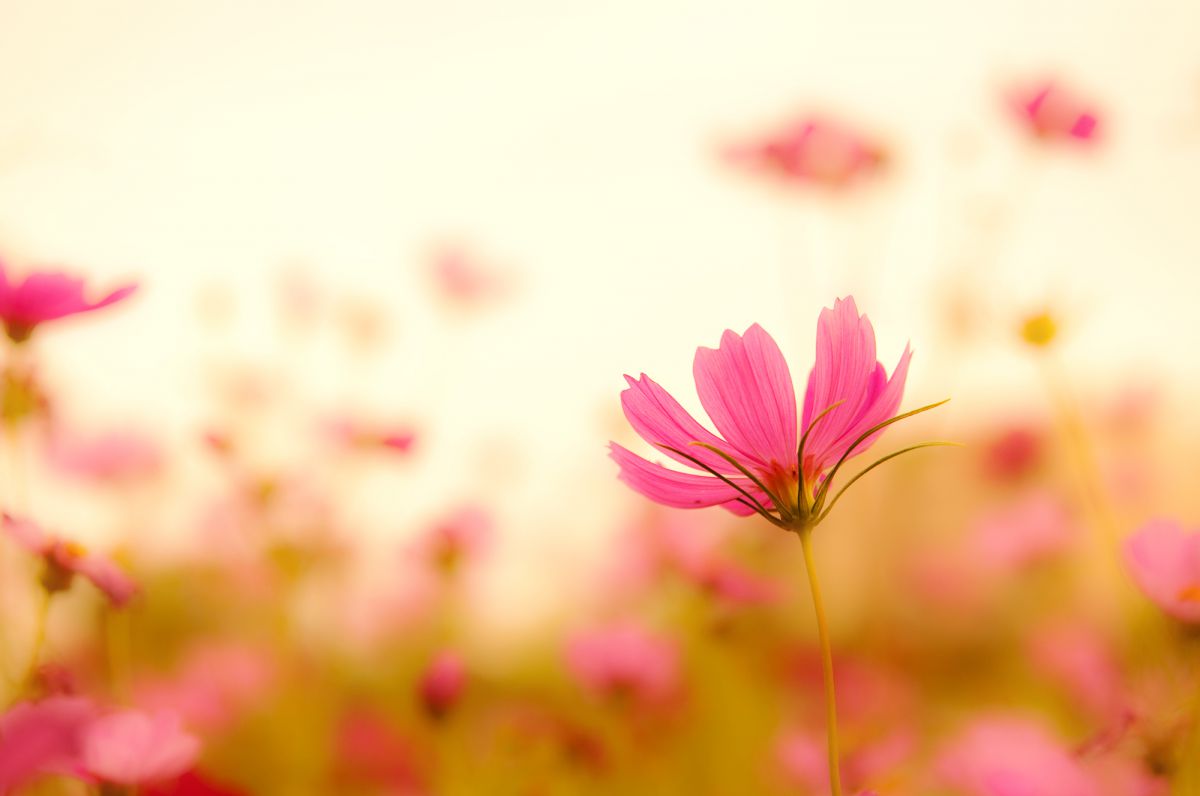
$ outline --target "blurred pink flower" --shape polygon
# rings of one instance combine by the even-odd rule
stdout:
[[[1027,475],[1036,468],[1043,456],[1044,442],[1044,435],[1032,426],[1014,426],[1005,430],[996,438],[988,442],[983,449],[984,459],[984,468],[987,474],[999,480],[1016,480]]]
[[[409,452],[418,437],[412,429],[403,427],[385,428],[372,426],[349,418],[338,418],[328,422],[325,427],[330,437],[341,446],[351,449],[381,449],[401,454]]]
[[[136,290],[136,284],[125,285],[94,301],[89,301],[85,296],[85,283],[83,279],[56,272],[34,272],[21,280],[11,281],[4,264],[0,261],[0,319],[9,338],[18,343],[26,341],[40,324],[72,315],[99,309],[126,298]]]
[[[1185,532],[1179,524],[1170,520],[1161,519],[1148,522],[1126,540],[1123,549],[1125,560],[1133,578],[1144,594],[1172,617],[1188,623],[1200,623],[1200,531]]]
[[[1029,494],[1013,504],[984,515],[975,522],[969,544],[970,553],[977,557],[984,569],[1000,572],[1016,572],[1049,560],[1067,551],[1078,537],[1078,529],[1061,500],[1049,492],[1039,491]]]
[[[41,701],[18,703],[0,717],[0,793],[9,793],[45,774],[73,774],[78,770],[83,730],[96,714],[96,707],[90,700],[74,697],[52,697]]]
[[[893,417],[899,405],[911,354],[907,348],[889,380],[883,365],[876,360],[874,330],[865,316],[860,316],[852,298],[837,300],[832,309],[822,309],[817,328],[816,362],[809,376],[801,426],[811,428],[799,471],[797,449],[800,437],[795,393],[787,363],[774,340],[756,323],[742,336],[726,330],[719,349],[698,348],[693,371],[701,403],[723,438],[712,434],[683,409],[673,397],[643,373],[639,380],[626,376],[628,387],[621,395],[624,414],[640,436],[672,458],[705,474],[679,472],[643,458],[612,442],[610,455],[620,465],[620,479],[651,500],[681,509],[719,505],[741,516],[778,511],[785,526],[810,522],[814,489],[836,462],[867,450],[883,431],[877,431],[856,444],[856,439],[878,424]],[[713,448],[718,449],[757,477],[758,482],[786,505],[776,506],[769,496]]]
[[[465,505],[438,521],[416,543],[416,554],[435,569],[448,574],[456,573],[463,564],[479,557],[490,543],[493,531],[493,521],[491,515],[481,507],[473,505]]]
[[[476,305],[502,296],[510,286],[507,278],[499,272],[484,266],[476,256],[462,247],[450,246],[436,252],[431,263],[431,271],[437,287],[446,298],[462,305]]]
[[[577,634],[568,640],[566,651],[566,665],[582,686],[597,695],[610,698],[630,698],[640,704],[663,703],[675,695],[680,684],[679,655],[676,643],[671,638],[654,634],[639,625],[619,624]]]
[[[436,654],[420,679],[418,691],[421,703],[429,715],[435,718],[440,718],[449,712],[459,700],[467,684],[467,673],[465,663],[459,654],[450,650],[444,650]]]
[[[43,587],[50,592],[64,591],[70,588],[76,574],[90,580],[116,608],[123,606],[137,594],[139,588],[111,559],[88,552],[75,543],[47,535],[33,521],[4,513],[0,519],[0,529],[19,545],[31,553],[42,558],[45,564],[41,580]]]
[[[1085,142],[1094,140],[1097,134],[1098,118],[1095,110],[1068,90],[1052,82],[1045,82],[1033,87],[1014,90],[1009,94],[1009,101],[1018,118],[1035,137],[1044,140],[1070,140]]]
[[[1033,665],[1092,714],[1104,718],[1113,718],[1122,710],[1124,686],[1120,667],[1110,644],[1094,629],[1075,619],[1058,621],[1037,630],[1029,639],[1029,658]]]
[[[425,758],[414,744],[381,715],[369,707],[347,710],[339,720],[335,744],[338,777],[356,785],[365,784],[387,786],[387,792],[403,796],[427,793],[420,761]]]
[[[89,723],[82,737],[82,763],[86,772],[100,781],[116,785],[135,786],[173,779],[192,767],[199,755],[200,744],[198,739],[184,730],[178,716],[168,713],[150,714],[129,710],[104,715]]]
[[[52,465],[65,474],[99,482],[127,482],[154,476],[164,466],[161,449],[149,438],[130,431],[114,431],[93,437],[67,437],[55,432],[49,439],[47,452]]]
[[[966,728],[939,755],[937,770],[940,780],[968,796],[1100,796],[1101,791],[1077,759],[1070,754],[1062,743],[1035,720],[1015,716],[990,716],[977,719]]]
[[[195,771],[188,771],[176,778],[166,782],[145,786],[139,789],[140,796],[250,796],[250,794],[235,788],[216,783]]]
[[[824,733],[815,733],[801,728],[784,733],[777,741],[775,747],[775,759],[788,783],[806,793],[822,793],[829,790],[829,766]],[[916,749],[915,733],[905,730],[885,734],[880,738],[848,748],[841,762],[843,785],[852,791],[862,787],[868,782],[884,777],[911,757]]]
[[[884,150],[877,144],[844,126],[826,119],[815,117],[795,122],[753,143],[732,147],[727,154],[733,162],[756,168],[790,183],[820,185],[833,188],[842,187],[879,169],[887,159]]]
[[[207,641],[191,650],[175,672],[170,676],[145,678],[134,686],[134,702],[143,709],[154,712],[168,712],[180,716],[187,725],[209,732],[215,732],[228,726],[270,695],[272,686],[278,676],[277,665],[267,650],[235,642]]]

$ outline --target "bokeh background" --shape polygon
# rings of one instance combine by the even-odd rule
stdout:
[[[1169,2],[865,3],[501,2],[2,2],[0,9],[0,256],[16,269],[61,265],[102,287],[135,280],[135,298],[97,317],[68,322],[37,339],[40,368],[65,426],[83,431],[129,428],[157,439],[172,462],[153,487],[129,499],[57,482],[51,465],[31,453],[20,466],[36,517],[95,545],[137,549],[141,561],[176,561],[213,542],[206,508],[221,484],[205,434],[236,433],[245,467],[266,473],[312,473],[338,504],[340,535],[361,549],[347,593],[367,593],[396,579],[396,553],[455,505],[481,504],[495,521],[486,570],[471,585],[472,639],[492,652],[536,638],[574,606],[595,600],[597,562],[646,510],[645,501],[618,483],[605,444],[633,439],[618,406],[623,374],[646,371],[697,412],[690,372],[693,349],[758,321],[779,340],[798,380],[810,368],[816,315],[836,297],[852,294],[877,328],[881,358],[890,368],[908,341],[915,351],[905,406],[953,397],[951,405],[914,423],[912,435],[984,443],[1013,424],[1055,428],[1055,384],[1067,383],[1088,424],[1143,412],[1157,423],[1133,446],[1156,465],[1129,474],[1124,437],[1097,465],[1106,484],[1154,483],[1113,522],[1121,535],[1152,514],[1195,515],[1193,403],[1200,381],[1196,208],[1200,183],[1200,6]],[[810,114],[836,119],[880,144],[887,159],[865,179],[837,188],[766,179],[729,158],[729,148]],[[915,525],[951,526],[974,509],[960,506],[922,520],[942,500],[963,502],[951,464],[909,492],[900,513],[879,510],[822,538],[837,616],[854,616],[871,601],[855,576],[862,546]],[[1033,138],[1011,108],[1011,92],[1049,79],[1071,87],[1100,118],[1096,139],[1081,145]],[[346,417],[413,433],[411,452],[365,463],[331,459],[322,434]],[[1046,310],[1060,323],[1049,366],[1019,338],[1021,322]],[[464,299],[440,267],[457,255],[485,285]],[[1058,484],[1073,490],[1069,452],[1060,452]],[[747,521],[738,533],[768,532]]]

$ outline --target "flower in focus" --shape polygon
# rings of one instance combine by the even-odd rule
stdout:
[[[459,700],[466,686],[467,678],[466,666],[460,655],[450,650],[443,650],[435,656],[421,678],[418,691],[421,703],[429,715],[435,718],[439,718],[447,714]]]
[[[593,693],[607,698],[630,699],[640,704],[661,704],[675,694],[679,685],[679,654],[675,642],[670,638],[654,634],[639,626],[631,624],[622,624],[577,634],[567,642],[566,661],[571,672],[584,687]]]
[[[1123,550],[1126,563],[1134,580],[1145,595],[1172,617],[1188,623],[1200,623],[1200,532],[1186,532],[1175,522],[1168,520],[1156,520],[1148,523],[1126,540]]]
[[[833,188],[843,187],[860,178],[878,170],[885,161],[885,153],[881,147],[842,125],[820,118],[808,118],[791,124],[757,142],[733,148],[728,154],[731,160],[766,172],[787,182],[815,184]]]
[[[90,301],[85,296],[85,280],[57,272],[38,272],[30,274],[21,280],[12,280],[0,261],[0,319],[9,338],[16,343],[26,342],[41,323],[102,308],[126,298],[136,290],[136,284],[128,284],[112,291],[98,300]]]
[[[1009,95],[1009,101],[1018,118],[1034,136],[1042,140],[1062,140],[1082,142],[1094,141],[1097,133],[1098,115],[1085,102],[1067,90],[1052,82],[1045,82],[1033,87],[1014,91]]]
[[[0,717],[0,793],[8,793],[46,774],[68,774],[76,770],[81,749],[83,728],[95,717],[96,709],[91,700],[75,697],[52,697],[38,702],[17,704]]]
[[[644,374],[638,379],[626,376],[629,387],[620,395],[625,416],[640,436],[672,458],[705,474],[676,471],[638,456],[614,442],[610,454],[620,467],[620,479],[653,501],[679,508],[698,508],[719,505],[741,516],[758,514],[778,526],[795,531],[818,524],[846,488],[829,499],[829,487],[844,461],[869,449],[887,425],[935,405],[897,416],[911,355],[907,348],[890,377],[875,355],[875,336],[869,320],[858,312],[852,297],[822,311],[818,322],[815,364],[809,376],[800,425],[789,367],[775,341],[756,323],[741,336],[726,330],[718,349],[698,348],[693,370],[700,401],[721,436],[714,435],[688,414],[670,394]],[[861,475],[899,452],[870,465]],[[945,443],[925,443],[906,450]]]
[[[994,716],[976,719],[940,755],[937,768],[942,782],[967,796],[1099,796],[1101,791],[1082,766],[1059,741],[1037,722],[1021,717]]]
[[[98,588],[114,606],[120,607],[128,603],[138,591],[137,585],[109,558],[91,553],[75,543],[47,535],[34,522],[4,513],[0,522],[0,529],[20,546],[45,561],[40,583],[47,592],[54,593],[69,589],[76,575],[81,575]]]
[[[84,770],[101,782],[125,786],[134,786],[165,781],[179,776],[192,767],[200,751],[199,740],[184,730],[177,715],[166,713],[148,714],[137,711],[120,711],[96,718],[85,729],[82,739],[82,761]]]

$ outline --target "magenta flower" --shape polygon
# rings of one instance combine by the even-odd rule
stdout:
[[[132,482],[153,477],[163,469],[164,458],[161,450],[151,439],[135,432],[118,430],[91,437],[63,435],[57,432],[50,438],[47,452],[50,462],[61,472],[85,480],[107,484]]]
[[[125,285],[94,301],[89,301],[85,296],[85,283],[83,279],[56,272],[39,272],[31,274],[19,281],[10,281],[4,264],[0,261],[0,319],[9,338],[17,344],[28,340],[38,325],[45,322],[106,307],[127,297],[137,289],[136,283]]]
[[[98,588],[115,607],[122,607],[137,593],[138,587],[111,559],[88,552],[81,546],[70,541],[48,535],[33,521],[4,513],[0,522],[0,529],[20,546],[43,559],[45,567],[41,579],[42,586],[51,594],[69,589],[76,575],[81,575]]]
[[[38,702],[17,704],[0,717],[0,793],[9,793],[46,774],[74,774],[78,769],[83,730],[96,714],[96,708],[90,700],[74,697],[52,697]]]
[[[816,361],[808,379],[802,418],[798,418],[797,403],[790,371],[777,343],[757,324],[741,336],[726,330],[718,349],[698,348],[693,370],[700,401],[721,436],[704,428],[666,391],[644,374],[638,379],[625,376],[629,386],[621,395],[624,414],[640,436],[676,461],[701,472],[691,473],[667,468],[635,454],[613,442],[610,454],[620,467],[620,479],[653,501],[678,508],[722,507],[744,517],[757,513],[777,525],[794,531],[818,524],[846,488],[829,500],[830,483],[844,461],[868,449],[888,424],[936,405],[897,416],[911,354],[907,348],[890,377],[876,359],[874,331],[868,319],[858,313],[853,298],[845,298],[821,312],[817,329]]]
[[[1146,524],[1125,542],[1123,550],[1126,562],[1133,578],[1143,593],[1172,617],[1188,623],[1200,623],[1200,531],[1185,532],[1178,523],[1168,520],[1155,520]]]
[[[434,657],[420,680],[418,691],[421,703],[429,715],[435,718],[440,718],[449,712],[459,700],[466,686],[467,674],[465,663],[459,654],[450,650],[443,650]]]
[[[131,710],[107,714],[91,722],[84,731],[82,739],[82,766],[87,773],[101,782],[122,786],[135,786],[166,781],[178,777],[193,766],[201,749],[198,739],[184,730],[177,716],[166,713],[153,715]]]
[[[1020,717],[996,716],[981,718],[972,723],[940,756],[937,768],[942,782],[967,796],[1098,796],[1101,792],[1092,778],[1061,742],[1035,721]]]
[[[1033,135],[1042,140],[1061,140],[1087,142],[1094,140],[1097,132],[1098,118],[1096,112],[1072,93],[1052,82],[1046,82],[1032,88],[1011,92],[1010,102],[1019,119]]]
[[[834,188],[846,186],[857,179],[878,170],[886,158],[881,147],[842,125],[820,118],[809,118],[794,123],[754,143],[733,148],[729,153],[731,160],[756,168],[790,183],[815,184]]]
[[[586,689],[597,695],[610,698],[630,698],[638,704],[661,704],[675,694],[679,686],[679,653],[674,641],[633,624],[620,624],[578,634],[568,641],[566,656],[568,668]]]

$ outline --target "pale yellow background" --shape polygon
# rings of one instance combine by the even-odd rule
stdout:
[[[370,491],[354,509],[395,529],[473,494],[501,507],[509,588],[544,602],[633,501],[616,484],[603,444],[622,428],[616,406],[623,372],[649,371],[694,408],[689,368],[694,347],[759,320],[780,339],[799,379],[808,371],[816,312],[850,290],[874,320],[889,368],[909,338],[916,349],[908,405],[954,394],[944,427],[964,426],[1009,403],[1040,403],[1032,370],[1006,335],[1014,319],[1048,301],[1068,314],[1071,329],[1064,353],[1081,385],[1104,389],[1145,374],[1175,390],[1200,378],[1196,208],[1200,173],[1200,7],[1192,3],[1012,3],[356,2],[0,2],[0,249],[14,262],[62,262],[104,283],[137,277],[145,289],[125,310],[46,334],[41,344],[53,382],[71,395],[70,413],[84,425],[136,419],[185,445],[206,420],[212,364],[230,359],[269,366],[314,410],[338,403],[421,421],[428,442],[417,463]],[[716,154],[729,141],[809,110],[825,110],[884,138],[894,155],[886,180],[857,195],[784,197],[724,167]],[[373,359],[352,362],[325,337],[296,354],[280,336],[274,302],[282,264],[300,260],[341,300],[370,299],[389,309],[389,347]],[[1100,105],[1105,140],[1097,152],[1036,153],[1013,128],[1000,96],[1011,82],[1057,74]],[[423,258],[432,242],[460,236],[518,275],[515,297],[470,319],[432,307]],[[946,336],[941,303],[963,286],[978,299],[979,337],[958,346]],[[217,334],[198,321],[198,296],[220,285],[235,297],[232,324]]]

